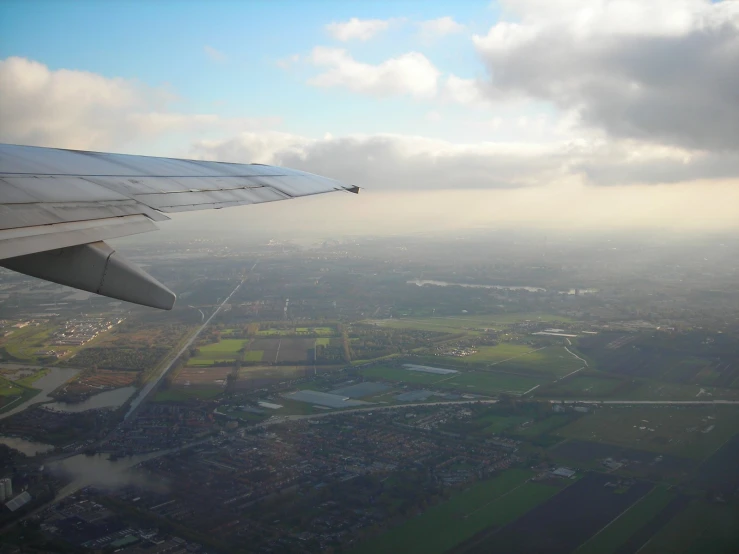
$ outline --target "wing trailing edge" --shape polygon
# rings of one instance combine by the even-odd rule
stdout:
[[[172,309],[176,296],[163,285],[101,241],[158,229],[154,222],[167,220],[170,213],[264,203],[338,191],[358,193],[360,189],[325,177],[293,169],[257,164],[242,164],[104,153],[0,144],[0,266],[43,279],[87,291],[156,308]]]

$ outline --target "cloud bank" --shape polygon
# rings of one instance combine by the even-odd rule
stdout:
[[[178,97],[166,87],[153,87],[134,80],[119,78],[109,78],[90,72],[62,69],[53,71],[40,62],[12,56],[0,62],[0,140],[9,143],[94,150],[126,149],[129,144],[146,139],[154,139],[168,133],[189,135],[191,139],[209,132],[236,133],[240,130],[263,128],[276,123],[275,118],[225,118],[212,114],[193,114],[174,111],[169,107]]]
[[[526,96],[551,102],[561,110],[575,112],[584,125],[603,130],[613,137],[643,140],[700,150],[726,150],[739,148],[739,67],[739,2],[711,2],[707,0],[600,0],[587,2],[523,0],[502,2],[517,22],[503,21],[493,25],[487,34],[473,37],[475,47],[488,72],[489,79],[478,87],[479,93],[494,102],[502,98]]]

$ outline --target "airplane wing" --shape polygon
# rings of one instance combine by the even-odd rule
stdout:
[[[156,230],[155,222],[167,220],[167,213],[271,202],[336,191],[359,192],[359,188],[305,172],[258,164],[240,164],[103,153],[0,144],[0,266],[26,274],[94,293],[161,309],[171,309],[176,299],[174,293],[106,244],[103,240]]]

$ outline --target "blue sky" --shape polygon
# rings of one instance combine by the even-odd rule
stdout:
[[[136,79],[152,86],[167,86],[178,95],[177,110],[196,113],[216,113],[224,116],[281,117],[291,131],[318,137],[326,132],[341,133],[411,132],[426,125],[423,117],[433,106],[428,102],[418,102],[407,97],[370,98],[335,89],[328,90],[305,85],[305,80],[317,70],[303,66],[286,71],[276,63],[295,54],[306,56],[316,45],[348,49],[357,60],[374,64],[406,52],[420,51],[442,72],[470,78],[484,73],[469,37],[472,32],[484,34],[500,13],[491,2],[357,2],[336,0],[325,2],[280,1],[156,2],[133,1],[119,2],[11,1],[3,4],[0,22],[0,58],[18,56],[42,62],[52,70],[79,69],[112,78]],[[352,19],[404,19],[373,40],[341,42],[330,36],[324,27],[332,22]],[[415,23],[450,15],[467,29],[430,43],[420,38]],[[203,51],[207,45],[224,55],[224,62],[215,62]],[[379,121],[378,110],[385,116]]]
[[[673,0],[322,1],[121,1],[4,0],[0,4],[0,142],[291,166],[366,187],[368,200],[340,205],[333,199],[317,206],[329,215],[321,221],[349,228],[361,222],[386,229],[489,224],[606,225],[739,225],[739,71],[739,1]],[[300,222],[300,207],[289,216]]]

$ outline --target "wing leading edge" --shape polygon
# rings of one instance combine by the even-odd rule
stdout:
[[[169,219],[166,213],[227,207],[293,199],[298,197],[338,191],[359,192],[359,187],[342,184],[335,180],[296,170],[258,164],[242,164],[114,154],[0,144],[0,266],[51,281],[111,297],[158,308],[172,309],[175,299],[174,293],[109,247],[102,240],[156,230],[155,222]]]

